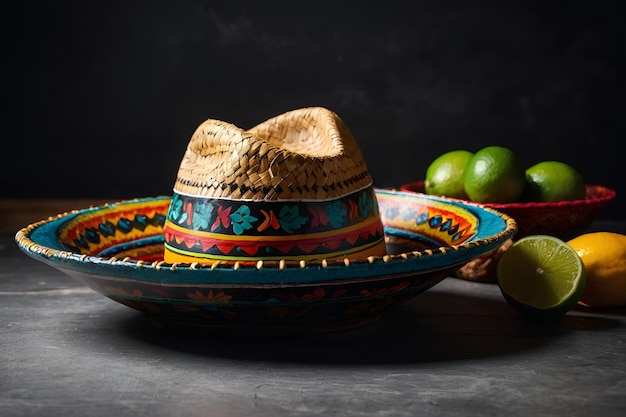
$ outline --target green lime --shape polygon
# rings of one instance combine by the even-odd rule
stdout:
[[[535,318],[548,318],[560,316],[566,313],[575,306],[583,294],[585,285],[585,268],[581,258],[574,249],[565,242],[555,237],[546,235],[530,235],[517,240],[501,257],[497,266],[497,281],[502,294],[511,306],[523,314]]]
[[[483,203],[508,203],[520,201],[526,182],[526,174],[516,154],[508,148],[500,146],[487,146],[477,151],[469,161],[465,171],[464,182],[464,188],[470,200]]]
[[[454,150],[445,153],[439,156],[431,162],[426,171],[424,187],[427,194],[438,195],[462,199],[469,199],[464,189],[464,177],[465,167],[474,154],[466,150]]]
[[[585,184],[581,175],[576,169],[565,163],[558,161],[542,161],[530,167],[526,170],[526,178],[527,184],[522,199],[525,201],[549,202],[585,199],[586,195]]]

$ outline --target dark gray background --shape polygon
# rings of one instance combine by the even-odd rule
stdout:
[[[423,178],[426,165],[440,153],[462,147],[473,151],[492,143],[513,148],[526,166],[545,159],[557,159],[576,166],[588,182],[614,187],[619,196],[602,212],[605,217],[624,217],[626,162],[620,148],[626,133],[623,73],[626,36],[618,1],[575,2],[513,1],[314,2],[188,1],[72,2],[58,1],[5,6],[3,85],[4,162],[0,169],[3,197],[87,197],[126,198],[170,194],[180,159],[193,131],[206,118],[217,118],[247,128],[278,114],[299,107],[321,105],[338,113],[352,130],[361,147],[377,186],[388,187]]]

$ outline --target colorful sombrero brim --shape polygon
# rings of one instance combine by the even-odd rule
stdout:
[[[516,228],[515,220],[493,210],[429,196],[385,190],[376,190],[388,245],[401,249],[389,255],[368,258],[353,262],[346,260],[261,260],[250,262],[216,260],[209,264],[187,263],[166,263],[163,259],[165,218],[171,199],[167,197],[137,199],[69,212],[30,225],[16,233],[16,241],[21,250],[31,257],[60,270],[107,297],[144,313],[159,325],[245,332],[266,332],[272,329],[291,332],[340,330],[370,323],[392,306],[412,298],[438,283],[460,266],[499,247],[514,235]]]

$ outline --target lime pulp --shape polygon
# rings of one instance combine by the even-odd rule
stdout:
[[[497,269],[498,284],[505,299],[516,309],[525,314],[536,316],[557,316],[566,313],[578,302],[584,290],[585,276],[584,264],[576,251],[563,241],[555,237],[546,235],[531,235],[521,239],[505,252],[499,261]]]

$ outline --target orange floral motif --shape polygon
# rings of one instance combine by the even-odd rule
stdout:
[[[196,317],[213,320],[223,318],[229,320],[233,320],[238,317],[238,313],[235,311],[224,309],[212,307],[206,307],[183,305],[176,305],[172,308],[176,311],[184,313],[192,313]]]
[[[214,295],[213,290],[209,290],[209,292],[205,295],[199,291],[192,293],[187,294],[189,298],[197,301],[212,302],[226,302],[231,300],[232,296],[228,295],[221,291],[215,294]]]

